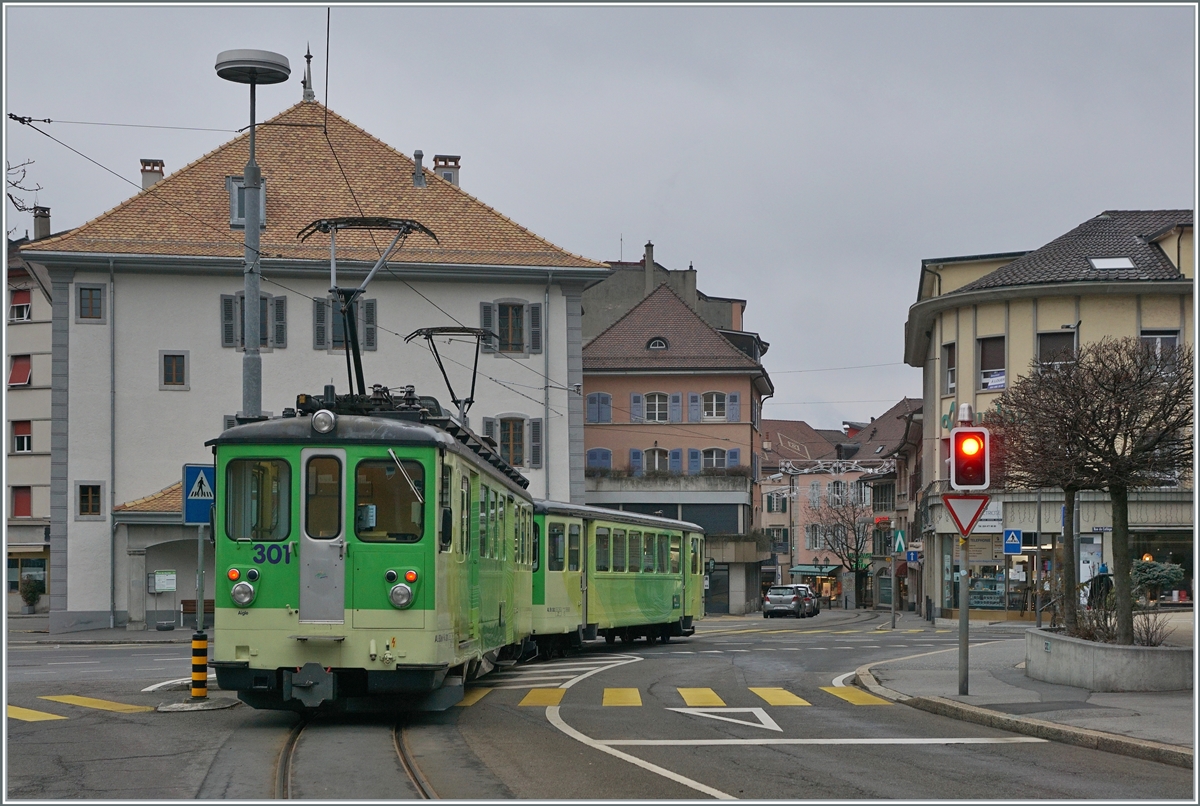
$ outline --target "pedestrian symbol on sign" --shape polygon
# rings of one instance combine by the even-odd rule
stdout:
[[[211,487],[208,483],[205,473],[200,473],[196,478],[187,496],[189,500],[203,499],[210,500],[214,499],[214,493]]]
[[[1022,553],[1022,530],[1010,529],[1004,531],[1004,554],[1009,555],[1018,555]]]

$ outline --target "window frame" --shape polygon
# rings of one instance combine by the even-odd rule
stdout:
[[[502,459],[515,467],[525,467],[527,455],[525,434],[528,424],[528,418],[518,416],[496,417],[499,432],[497,442],[498,449]],[[519,456],[513,456],[513,444],[511,439],[514,435],[518,441],[514,444],[519,450]],[[507,450],[509,455],[505,456],[506,450],[506,437],[510,438]]]
[[[16,354],[10,356],[7,388],[32,387],[32,354]],[[13,379],[18,376],[17,371],[19,365],[24,365],[26,370],[24,374],[24,379],[16,382]]]
[[[163,391],[190,391],[190,350],[158,350],[158,390]],[[182,383],[174,384],[166,383],[166,366],[168,357],[173,358],[177,357],[182,358],[183,368],[182,374],[183,378]]]
[[[10,289],[10,300],[8,314],[8,322],[12,323],[27,322],[32,320],[32,289]],[[17,301],[17,295],[21,294],[25,296],[25,301],[21,302]]]
[[[1156,356],[1160,356],[1165,348],[1163,339],[1173,339],[1173,344],[1169,345],[1169,349],[1177,349],[1179,345],[1181,334],[1179,329],[1162,328],[1162,329],[1155,328],[1153,329],[1142,329],[1139,333],[1139,341],[1148,348],[1152,346]]]
[[[368,456],[360,459],[355,463],[353,476],[355,485],[354,497],[355,513],[353,530],[355,538],[360,541],[373,544],[406,545],[418,544],[422,541],[429,526],[426,522],[426,506],[419,505],[420,518],[419,531],[410,539],[393,539],[386,532],[383,538],[362,535],[371,530],[360,530],[358,515],[359,507],[366,505],[360,502],[360,489],[364,482],[359,479],[359,474],[364,465],[371,467],[381,466],[395,470],[396,466],[390,457],[385,458]],[[405,471],[423,497],[426,497],[425,466],[419,459],[401,459]],[[396,488],[402,492],[412,493],[407,480],[402,473],[394,473],[393,479]],[[415,497],[410,503],[416,503]],[[401,536],[407,533],[396,533]]]
[[[717,391],[702,392],[701,399],[701,422],[727,422],[728,400],[728,393]]]
[[[701,471],[712,469],[726,469],[727,463],[728,451],[720,448],[707,448],[702,450],[701,455]]]
[[[75,521],[103,521],[107,519],[106,500],[106,482],[102,480],[76,480],[73,485],[73,505]],[[81,508],[83,488],[97,488],[96,512],[83,512]]]
[[[10,499],[9,503],[10,507],[10,517],[15,519],[20,518],[33,518],[32,497],[32,486],[28,485],[14,485],[10,487]],[[23,514],[18,512],[18,495],[19,491],[24,491],[25,504],[28,511]]]
[[[655,447],[644,450],[643,455],[643,466],[644,472],[656,471],[657,472],[669,472],[669,461],[670,453],[668,449]],[[651,468],[651,461],[653,458],[655,466]],[[661,464],[657,461],[660,456],[662,460]]]
[[[101,325],[107,325],[107,283],[76,282],[72,292],[74,307],[74,324]],[[99,291],[99,316],[93,317],[86,317],[82,315],[81,304],[82,291]]]
[[[13,454],[24,454],[33,453],[32,432],[32,420],[15,420],[10,422],[10,452]],[[26,433],[20,434],[17,432],[18,426],[23,425],[28,429]],[[24,447],[20,446],[24,440]]]
[[[277,456],[263,457],[249,456],[230,459],[225,466],[224,522],[223,526],[227,539],[235,541],[246,540],[253,542],[271,542],[275,543],[287,541],[291,533],[291,523],[293,498],[292,475],[292,465],[289,460]],[[285,475],[280,477],[284,482],[281,493],[273,506],[281,515],[283,522],[272,529],[280,537],[272,537],[259,532],[256,537],[252,526],[250,536],[235,537],[231,524],[234,509],[230,504],[235,498],[235,484],[231,479],[236,465],[242,463],[272,463],[282,467]]]
[[[661,392],[650,392],[643,395],[643,421],[649,423],[665,423],[669,422],[669,394]],[[651,404],[652,398],[654,401],[655,416],[651,417]]]
[[[567,554],[566,547],[566,522],[554,521],[548,521],[546,530],[547,536],[546,540],[547,552],[547,571],[554,572],[561,572],[565,570]]]
[[[1069,361],[1052,361],[1048,359],[1057,354],[1053,351],[1043,359],[1042,346],[1043,337],[1060,336],[1070,336],[1072,340],[1071,353],[1072,358],[1069,360],[1073,361],[1078,349],[1078,335],[1075,327],[1068,330],[1062,330],[1039,332],[1036,334],[1037,356],[1037,361],[1040,367],[1047,367],[1056,366],[1063,363],[1068,363]]]
[[[1006,350],[1005,335],[981,337],[977,339],[977,365],[978,369],[977,384],[977,390],[983,392],[996,392],[1006,390]],[[994,362],[998,342],[999,366],[989,365],[988,360]],[[993,353],[989,360],[988,352]]]
[[[955,394],[957,389],[957,379],[956,375],[957,365],[957,342],[951,342],[941,345],[941,383],[942,395],[946,396]]]
[[[346,475],[345,471],[346,465],[344,455],[337,453],[328,453],[321,451],[302,456],[302,493],[303,499],[301,509],[303,523],[302,530],[305,537],[312,540],[329,541],[338,539],[345,531],[343,502],[345,498]],[[337,493],[331,496],[321,496],[319,492],[320,479],[317,480],[318,493],[309,492],[308,478],[311,465],[317,460],[331,460],[337,464]],[[333,534],[312,534],[311,524],[314,519],[311,509],[314,500],[327,497],[335,499],[337,508],[333,523],[336,528]]]

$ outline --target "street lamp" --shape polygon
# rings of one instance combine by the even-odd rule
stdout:
[[[239,49],[219,52],[215,66],[218,76],[229,81],[250,85],[249,157],[243,175],[244,200],[243,217],[245,227],[243,325],[244,354],[243,359],[243,400],[241,417],[256,418],[261,417],[261,357],[259,348],[261,328],[259,303],[260,273],[259,259],[261,174],[255,160],[255,117],[256,85],[284,83],[290,76],[290,66],[286,56],[263,50]]]

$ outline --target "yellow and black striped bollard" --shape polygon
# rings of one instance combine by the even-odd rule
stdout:
[[[207,681],[208,677],[207,664],[207,653],[208,639],[205,632],[200,631],[193,634],[192,641],[192,671],[191,696],[193,700],[207,698]]]

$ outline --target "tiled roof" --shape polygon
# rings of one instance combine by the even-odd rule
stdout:
[[[1178,225],[1192,226],[1192,210],[1129,211],[1111,210],[1100,214],[1040,248],[1029,252],[985,276],[949,293],[959,293],[989,288],[1063,282],[1139,280],[1179,280],[1183,277],[1158,246],[1148,241],[1150,237]],[[1115,258],[1128,257],[1134,266],[1130,269],[1098,270],[1089,262],[1089,258]]]
[[[664,283],[583,348],[583,370],[633,369],[684,370],[717,370],[740,369],[751,371],[761,367],[697,315],[672,289]],[[667,349],[650,350],[646,345],[655,337],[665,339],[668,345]]]
[[[871,459],[883,459],[903,443],[905,436],[906,415],[922,410],[922,398],[904,398],[877,417],[852,439],[842,440],[847,443],[856,443],[861,446],[853,458],[860,461]]]
[[[182,481],[173,484],[149,496],[114,506],[113,512],[123,512],[183,513]]]
[[[771,449],[764,452],[763,465],[770,467],[777,466],[781,460],[810,460],[834,458],[835,447],[819,432],[803,421],[762,419],[760,426],[763,441],[771,443]]]
[[[415,232],[389,261],[396,263],[470,264],[604,269],[605,264],[571,254],[538,236],[426,169],[424,189],[412,186],[413,160],[319,104],[311,101],[298,103],[257,128],[256,157],[266,183],[266,226],[260,237],[263,258],[329,261],[329,237],[319,235],[300,243],[296,233],[315,220],[343,216],[372,216],[416,219],[438,235],[438,242]],[[242,175],[248,155],[248,133],[239,136],[84,225],[60,237],[40,240],[27,249],[72,252],[240,258],[244,251],[242,231],[230,229],[226,177]],[[390,241],[390,234],[359,231],[342,231],[337,238],[338,260],[373,262]]]

